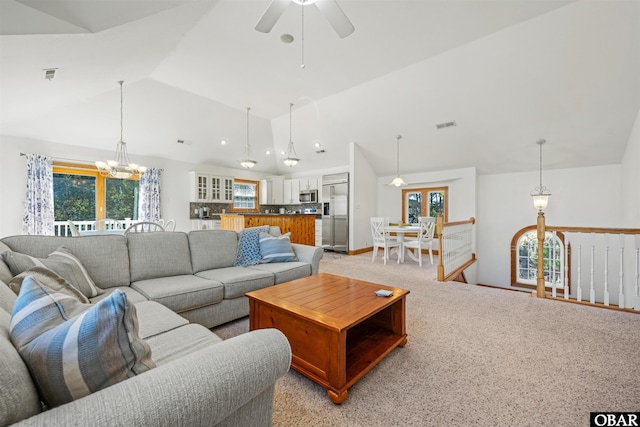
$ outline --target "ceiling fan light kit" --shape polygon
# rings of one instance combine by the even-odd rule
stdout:
[[[291,2],[298,4],[304,7],[314,5],[318,8],[325,18],[337,33],[340,38],[345,38],[354,32],[355,28],[346,15],[335,0],[272,0],[272,1],[254,28],[260,32],[266,33],[270,32]]]

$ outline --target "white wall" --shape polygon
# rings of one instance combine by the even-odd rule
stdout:
[[[622,171],[623,223],[625,227],[634,228],[640,227],[640,130],[640,111],[639,109],[622,161]]]
[[[507,287],[510,286],[510,242],[515,233],[523,227],[536,224],[537,214],[529,194],[539,183],[539,172],[534,172],[492,175],[480,175],[478,181],[477,252],[478,264],[478,283]],[[545,211],[546,224],[557,226],[620,227],[622,220],[621,165],[616,165],[544,171],[543,184],[552,192],[548,207]]]
[[[449,199],[448,204],[448,222],[466,220],[476,216],[476,168],[465,168],[445,171],[427,172],[408,174],[401,174],[402,178],[409,184],[405,187],[393,187],[388,185],[395,176],[385,176],[377,178],[378,198],[377,213],[374,215],[389,217],[392,222],[401,221],[402,211],[402,189],[447,186]]]
[[[369,219],[377,209],[378,192],[377,191],[377,177],[374,171],[356,143],[351,143],[352,170],[350,184],[351,199],[350,220],[350,235],[349,248],[351,251],[372,246],[372,237]]]
[[[0,214],[0,236],[21,234],[26,182],[26,159],[20,153],[36,153],[48,155],[58,159],[65,159],[91,161],[100,158],[106,159],[113,156],[113,151],[97,150],[62,144],[7,136],[0,136],[0,199],[2,203]],[[190,185],[188,172],[194,170],[226,176],[256,180],[263,179],[267,175],[242,169],[232,169],[179,162],[148,156],[131,155],[132,160],[149,167],[162,168],[161,191],[161,210],[163,218],[175,218],[177,231],[187,231],[191,229],[189,217]]]

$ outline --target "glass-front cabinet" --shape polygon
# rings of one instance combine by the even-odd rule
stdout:
[[[192,171],[190,174],[190,179],[192,188],[191,195],[192,202],[218,202],[231,203],[233,200],[233,178],[210,175]]]

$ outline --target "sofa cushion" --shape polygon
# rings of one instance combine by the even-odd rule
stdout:
[[[172,311],[166,307],[153,301],[147,301],[135,304],[138,319],[139,329],[138,333],[141,339],[147,340],[150,337],[172,330],[189,323],[188,320]],[[154,353],[154,362],[157,362],[156,357],[156,353]]]
[[[0,388],[0,426],[6,426],[37,414],[43,410],[38,393],[27,368],[18,352],[10,341],[9,329],[10,321],[10,312],[0,308],[0,376],[2,384]],[[4,288],[0,293],[0,299],[4,300],[4,296],[16,298],[15,294],[5,285],[0,282],[0,288]]]
[[[261,232],[269,232],[269,225],[265,226],[262,226],[246,228],[241,231],[239,235],[236,258],[234,264],[236,266],[241,266],[254,265],[259,263],[261,259],[260,251],[259,238]]]
[[[194,273],[212,269],[233,266],[236,256],[238,241],[238,233],[232,230],[195,230],[188,233],[188,237],[191,255],[191,260]]]
[[[14,275],[11,272],[9,268],[2,258],[0,256],[0,280],[7,285]],[[6,251],[12,251],[8,246],[1,242],[0,243],[0,254]]]
[[[291,245],[290,236],[290,232],[277,237],[273,236],[268,233],[261,232],[259,241],[260,247],[261,259],[260,263],[279,262],[289,262],[298,260]]]
[[[189,274],[185,275],[143,280],[132,283],[131,287],[139,292],[149,300],[157,302],[169,308],[177,313],[201,307],[218,303],[224,298],[224,289],[222,283]]]
[[[12,252],[6,251],[2,253],[2,257],[9,267],[13,275],[15,276],[32,267],[43,267],[51,270],[64,278],[73,286],[87,297],[93,297],[105,292],[97,287],[85,268],[78,258],[68,249],[62,246],[50,253],[48,257],[44,259],[16,252]]]
[[[247,292],[271,286],[275,283],[275,279],[272,273],[265,271],[253,270],[243,267],[228,267],[204,271],[197,273],[197,276],[205,278],[210,280],[214,280],[222,283],[224,287],[224,298],[229,299],[243,296]]]
[[[311,264],[304,262],[294,261],[296,262],[278,263],[269,263],[246,267],[249,269],[255,269],[269,272],[275,275],[275,284],[279,284],[300,278],[306,277],[311,275]]]
[[[80,398],[136,375],[147,371],[155,367],[149,346],[138,337],[138,327],[135,307],[127,302],[125,295],[116,290],[109,297],[94,305],[83,304],[69,295],[52,291],[30,276],[24,281],[13,311],[10,327],[11,339],[28,367],[44,402],[49,406],[57,406]]]
[[[187,234],[180,232],[156,232],[154,233],[127,233],[127,238],[129,250],[131,282],[163,277],[193,274]]]
[[[78,258],[98,287],[103,289],[109,287],[128,286],[131,281],[129,273],[129,256],[126,237],[121,235],[102,235],[71,237],[33,235],[29,236],[20,235],[6,237],[1,240],[13,251],[26,254],[40,258],[45,258],[52,252],[61,246],[65,246]]]
[[[208,329],[201,325],[195,324],[188,324],[162,334],[155,335],[147,340],[152,350],[154,357],[154,361],[160,366],[201,349],[213,345],[222,341],[220,338]]]
[[[148,301],[148,299],[139,292],[129,286],[123,286],[125,287],[111,288],[105,289],[105,293],[98,296],[90,299],[90,302],[94,304],[109,296],[113,291],[118,290],[126,295],[128,302],[132,304],[137,304],[141,302]]]
[[[32,267],[14,277],[8,284],[10,289],[17,295],[19,295],[21,286],[26,277],[32,276],[34,278],[40,283],[54,291],[64,293],[74,297],[81,302],[86,304],[90,303],[89,299],[81,292],[74,287],[62,277],[51,270],[43,267]]]

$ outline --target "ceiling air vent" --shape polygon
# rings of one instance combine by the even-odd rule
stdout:
[[[456,126],[456,122],[455,121],[451,121],[451,122],[436,124],[436,128],[439,129],[443,129],[449,127],[454,127]]]
[[[48,69],[44,69],[45,73],[45,79],[50,81],[51,80],[55,77],[55,73],[57,69],[58,68],[52,68]]]

